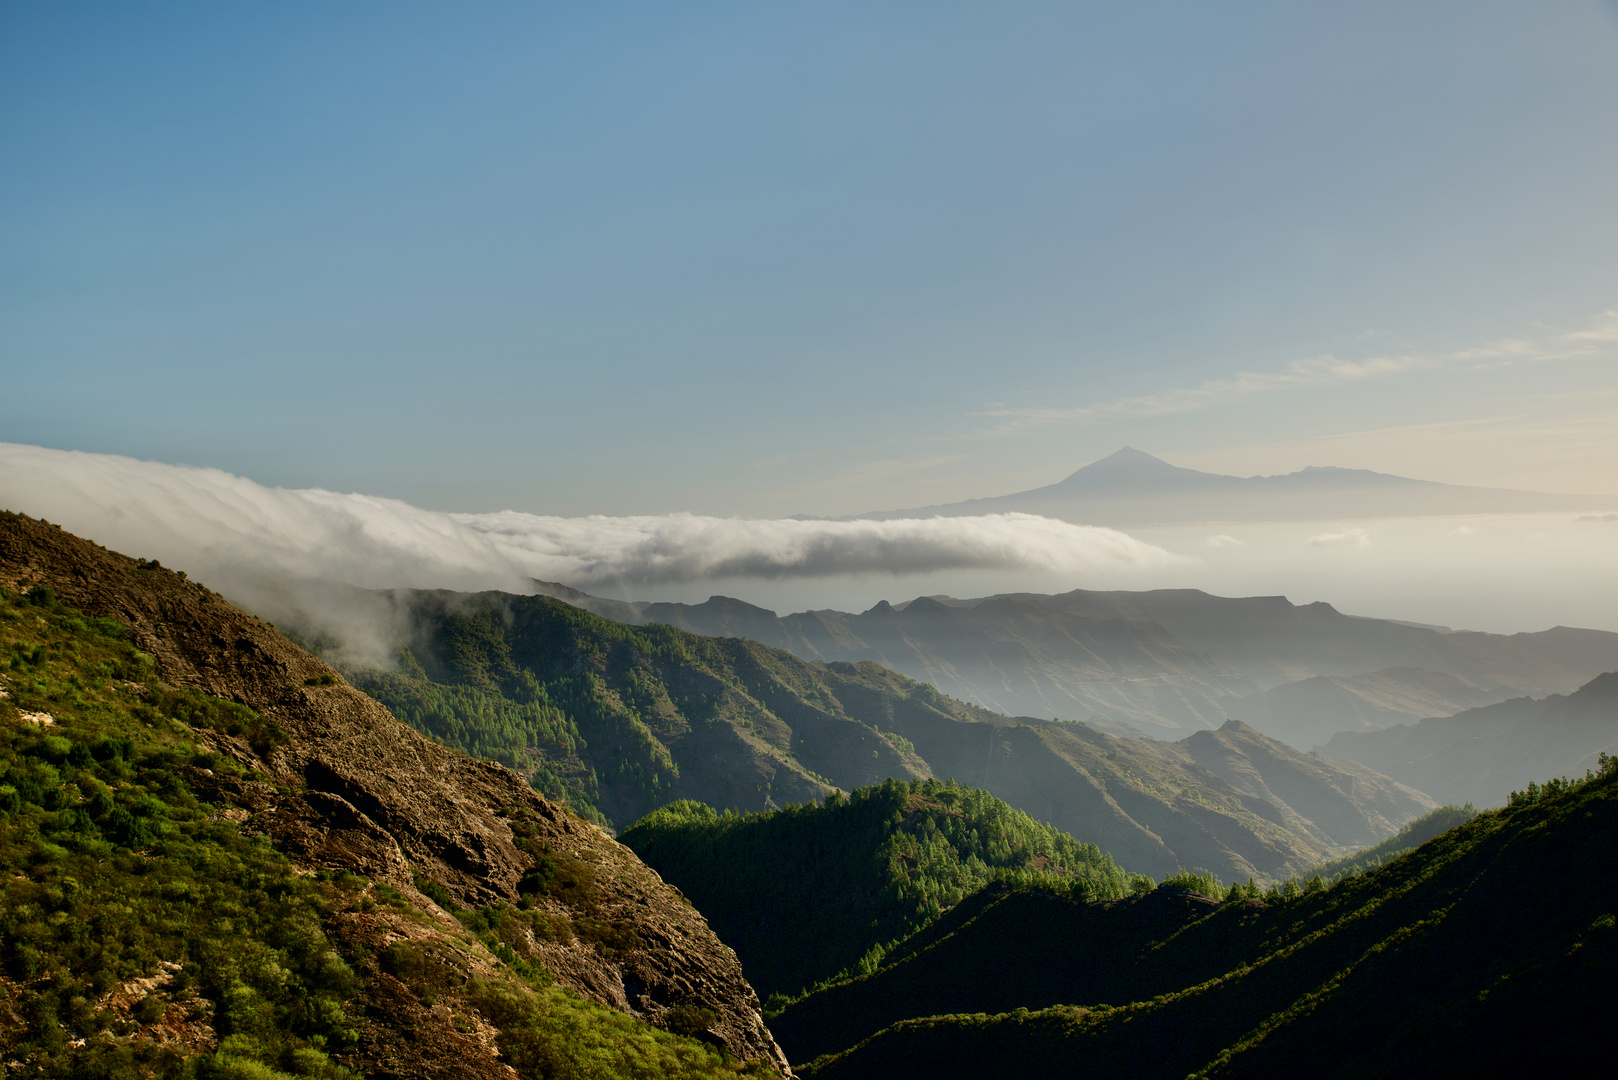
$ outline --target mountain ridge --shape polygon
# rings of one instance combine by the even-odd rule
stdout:
[[[1221,597],[1193,589],[1101,592],[1080,589],[1061,594],[1008,593],[970,599],[934,595],[897,603],[881,601],[860,614],[823,609],[784,615],[718,594],[701,604],[608,601],[557,586],[551,594],[618,621],[666,623],[698,634],[742,636],[814,661],[872,660],[975,704],[1012,715],[1098,719],[1112,731],[1134,730],[1168,740],[1239,717],[1303,750],[1329,739],[1334,717],[1352,729],[1411,720],[1517,694],[1567,693],[1603,671],[1618,668],[1618,633],[1562,627],[1510,636],[1346,615],[1324,602],[1296,605],[1283,596]],[[1344,680],[1311,694],[1292,685],[1275,696],[1309,703],[1311,714],[1276,723],[1266,698],[1277,689],[1321,677]],[[1417,668],[1403,677],[1373,675]]]
[[[1243,477],[1185,469],[1128,446],[1083,467],[1054,483],[1014,493],[897,510],[874,510],[834,520],[873,520],[1018,512],[1038,514],[1080,524],[1126,526],[1207,521],[1318,520],[1363,517],[1443,516],[1448,514],[1578,512],[1618,507],[1618,497],[1562,494],[1448,484],[1338,466],[1309,466],[1291,473]]]
[[[1316,823],[1285,794],[1222,778],[1174,743],[1115,737],[1095,725],[1002,714],[959,700],[869,660],[816,662],[739,637],[701,637],[667,624],[625,625],[549,597],[396,591],[371,597],[396,606],[389,624],[416,628],[398,641],[398,670],[344,665],[348,678],[419,729],[481,756],[495,756],[549,793],[620,828],[672,800],[693,799],[723,809],[760,812],[884,781],[953,777],[1113,854],[1128,869],[1159,874],[1190,864],[1263,879],[1286,876],[1388,832],[1432,807],[1426,796],[1355,765],[1324,762],[1261,737],[1240,752],[1262,760],[1254,770],[1300,771],[1352,806],[1336,823]],[[922,604],[910,618],[962,613],[944,605]],[[906,614],[879,606],[872,619],[903,623]],[[760,610],[719,603],[719,613]]]
[[[1594,767],[1603,752],[1618,755],[1618,671],[1601,674],[1570,694],[1541,698],[1521,697],[1443,717],[1433,717],[1369,732],[1339,732],[1318,749],[1339,759],[1354,760],[1410,783],[1417,782],[1445,802],[1473,802],[1480,806],[1500,805],[1525,769],[1539,776],[1576,775]]]

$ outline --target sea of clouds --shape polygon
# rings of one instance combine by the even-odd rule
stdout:
[[[732,578],[815,578],[855,574],[924,574],[950,570],[1027,571],[1072,576],[1167,567],[1187,559],[1118,531],[1023,514],[875,521],[722,518],[694,515],[556,517],[510,511],[463,515],[429,510],[395,499],[314,489],[271,488],[221,470],[162,464],[118,456],[0,443],[0,506],[55,523],[125,554],[159,559],[229,593],[231,584],[249,578],[334,582],[366,588],[432,588],[533,592],[532,578],[586,588],[660,585]]]

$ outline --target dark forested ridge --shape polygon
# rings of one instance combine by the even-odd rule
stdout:
[[[1108,900],[1151,887],[1151,880],[1125,872],[1095,845],[1082,843],[980,791],[934,780],[892,781],[829,798],[824,806],[794,806],[774,813],[718,814],[700,803],[682,802],[655,812],[619,838],[694,901],[725,941],[736,949],[750,980],[762,995],[795,992],[850,967],[873,967],[886,944],[910,934],[994,878],[1039,878],[1068,894]]]
[[[820,800],[835,789],[851,790],[887,779],[950,778],[988,791],[1027,813],[1109,852],[1131,870],[1158,875],[1200,865],[1228,877],[1281,878],[1380,838],[1435,805],[1424,796],[1360,766],[1312,757],[1237,725],[1172,743],[1114,737],[1087,725],[1007,717],[964,703],[873,663],[813,663],[742,638],[706,638],[664,625],[628,626],[544,596],[402,592],[386,595],[399,608],[395,622],[414,628],[394,672],[349,666],[349,678],[420,730],[468,752],[492,757],[531,777],[539,789],[619,828],[677,798],[749,812]]]
[[[541,798],[510,772],[433,746],[265,624],[161,566],[107,552],[39,521],[0,513],[0,1026],[0,1056],[7,1076],[248,1080],[463,1077],[765,1076],[785,1071],[737,961],[688,902],[600,830]]]
[[[817,1077],[1040,1075],[1189,1076],[1428,1076],[1599,1073],[1617,994],[1611,976],[1618,954],[1618,878],[1608,853],[1618,821],[1618,760],[1606,758],[1594,779],[1529,786],[1505,809],[1479,814],[1368,873],[1257,900],[1241,889],[1222,903],[1173,887],[1113,903],[1082,903],[1041,889],[990,887],[894,950],[875,972],[817,991],[772,1020],[774,1032],[802,1074]]]

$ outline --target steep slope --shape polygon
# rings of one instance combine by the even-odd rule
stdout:
[[[421,737],[264,623],[174,573],[106,551],[44,523],[0,513],[0,585],[15,589],[47,587],[72,607],[109,623],[144,655],[152,674],[129,684],[135,719],[205,749],[215,768],[178,773],[186,790],[173,796],[213,805],[221,818],[270,837],[299,874],[359,874],[401,898],[395,911],[362,904],[349,915],[336,913],[327,930],[364,967],[357,1005],[372,1020],[358,1030],[351,1061],[369,1076],[504,1075],[503,1052],[531,1076],[556,1067],[522,1033],[538,1031],[548,984],[654,1035],[653,1025],[694,1033],[768,1070],[780,1059],[737,961],[681,896],[603,832],[542,798],[503,767],[462,757]],[[126,666],[76,674],[51,691],[31,675],[9,687],[18,705],[48,708],[73,747],[100,723],[84,704],[85,689],[130,676]],[[27,664],[78,655],[81,646],[34,643]],[[89,623],[58,615],[59,633],[88,633]],[[186,705],[198,693],[219,706]]]
[[[987,790],[1038,819],[1100,846],[1130,869],[1161,876],[1188,865],[1210,869],[1227,878],[1283,879],[1314,863],[1303,852],[1339,850],[1380,836],[1373,801],[1389,810],[1388,830],[1432,808],[1433,802],[1421,794],[1383,780],[1377,789],[1361,783],[1372,774],[1345,771],[1336,763],[1305,755],[1251,732],[1240,747],[1219,746],[1203,765],[1190,745],[1109,736],[1085,725],[1029,720],[942,723],[924,711],[896,710],[890,728],[910,741],[935,772]],[[1309,800],[1295,794],[1297,802],[1346,811],[1318,823],[1307,820],[1251,780],[1269,775],[1286,791],[1292,778],[1310,774],[1330,789]],[[1307,758],[1308,768],[1294,772],[1291,763]]]
[[[1395,834],[1376,844],[1306,871],[1304,876],[1308,878],[1320,877],[1326,884],[1331,884],[1342,878],[1374,869],[1416,848],[1442,833],[1475,817],[1478,812],[1471,804],[1460,806],[1448,804],[1409,822]]]
[[[1386,837],[1404,823],[1434,808],[1434,802],[1425,794],[1357,764],[1301,753],[1236,721],[1229,721],[1217,731],[1201,731],[1173,745],[1189,759],[1222,779],[1243,795],[1260,798],[1284,810],[1326,846],[1358,848]]]
[[[1592,767],[1601,752],[1618,752],[1618,672],[1600,675],[1572,694],[1541,699],[1519,698],[1498,704],[1371,732],[1337,734],[1320,749],[1325,756],[1359,762],[1451,802],[1471,802],[1481,806],[1500,805],[1524,771],[1539,775],[1577,775]]]
[[[820,991],[786,1009],[773,1026],[797,1061],[830,1053],[806,1072],[814,1077],[1039,1075],[1194,1076],[1510,1075],[1524,1070],[1597,1074],[1616,993],[1609,976],[1618,952],[1613,909],[1615,870],[1602,853],[1618,819],[1618,762],[1600,780],[1468,820],[1384,867],[1285,899],[1214,901],[1170,888],[1111,904],[1080,903],[1045,890],[987,889],[897,949],[876,972]]]
[[[533,777],[536,785],[621,827],[674,799],[691,798],[722,807],[761,809],[821,799],[836,786],[851,788],[887,778],[931,775],[924,761],[876,726],[876,713],[847,709],[839,697],[842,675],[746,640],[697,637],[663,625],[632,627],[606,620],[554,599],[497,593],[463,594],[400,591],[388,598],[399,605],[398,623],[412,627],[398,673],[350,666],[353,681],[424,731],[475,753],[495,755]]]
[[[1429,516],[1439,514],[1513,513],[1608,509],[1616,505],[1612,497],[1569,495],[1449,485],[1363,470],[1314,466],[1286,475],[1239,477],[1179,468],[1129,446],[1082,468],[1057,483],[1022,492],[907,510],[873,511],[857,517],[872,520],[1017,512],[1032,513],[1085,524],[1117,526],[1202,521],[1341,519],[1345,517]]]

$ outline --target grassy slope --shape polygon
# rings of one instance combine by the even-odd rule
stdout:
[[[890,1019],[900,1001],[919,1019],[901,1021],[808,1071],[818,1077],[880,1076],[901,1070],[939,1077],[1090,1072],[1116,1076],[1451,1075],[1594,1065],[1615,999],[1610,974],[1618,953],[1610,837],[1618,826],[1618,777],[1609,775],[1569,792],[1478,816],[1370,873],[1280,904],[1229,903],[1219,907],[1161,893],[1116,905],[1074,905],[1021,891],[985,898],[953,924],[931,929],[932,939],[867,978],[815,994],[777,1019],[773,1029],[797,1061],[860,1035],[860,1009],[882,1009],[863,1024],[867,1030]]]
[[[449,932],[391,888],[347,874],[307,876],[262,838],[246,835],[199,792],[215,781],[264,782],[209,746],[214,733],[242,736],[268,748],[285,736],[244,706],[159,683],[151,659],[127,643],[116,621],[84,618],[42,593],[30,600],[0,588],[0,803],[0,928],[4,934],[0,1037],[10,1075],[215,1076],[270,1080],[286,1074],[343,1079],[378,1065],[365,1055],[376,1024],[360,1001],[405,991],[493,1021],[504,1057],[527,1076],[728,1075],[739,1069],[697,1039],[667,1033],[566,992],[532,966],[476,962],[484,939],[498,949],[499,911],[465,912],[465,929]],[[400,921],[419,944],[379,957],[358,945],[344,927],[383,916]],[[430,948],[441,960],[423,964],[419,955]]]
[[[1119,897],[1146,880],[1125,873],[1103,852],[1035,821],[984,792],[935,781],[888,782],[818,806],[796,806],[774,814],[718,815],[701,804],[680,803],[648,816],[619,838],[694,901],[720,936],[738,952],[751,983],[764,995],[793,993],[855,964],[874,964],[884,944],[912,933],[1001,872],[1050,875],[1064,891],[1099,897]]]

